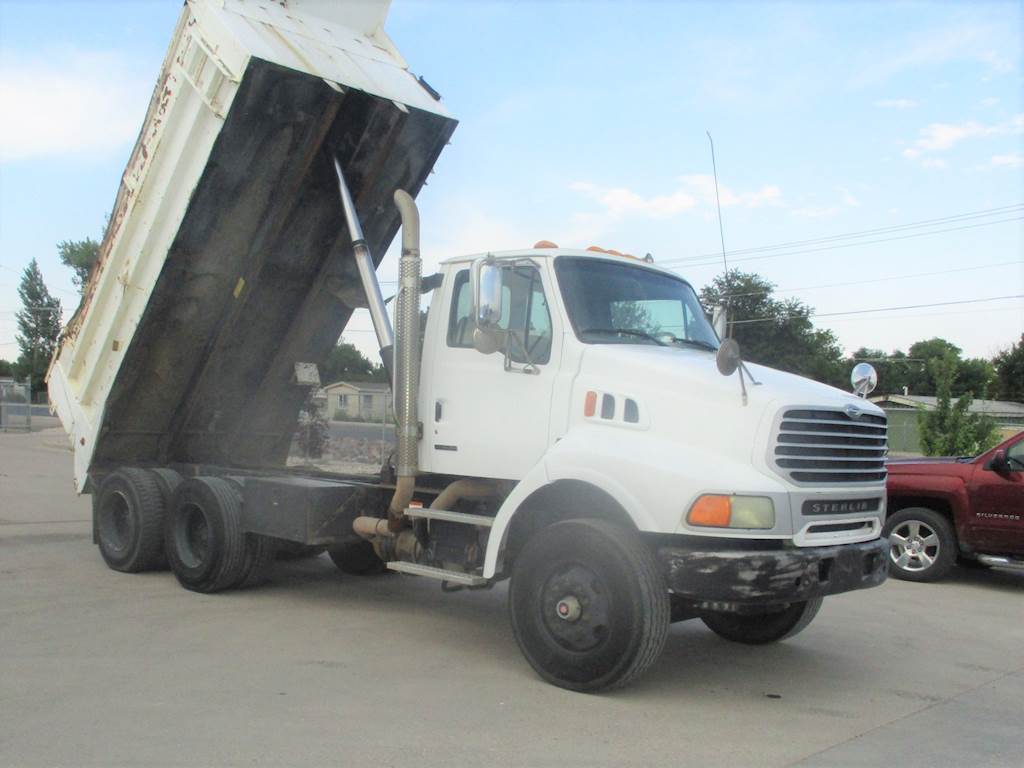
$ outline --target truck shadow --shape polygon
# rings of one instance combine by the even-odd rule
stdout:
[[[416,637],[425,657],[431,657],[431,645],[450,652],[454,644],[467,662],[494,668],[494,673],[519,677],[523,683],[543,685],[522,658],[513,635],[507,609],[507,582],[485,591],[442,592],[437,584],[426,580],[394,575],[364,577],[339,575],[325,556],[311,560],[277,563],[273,583],[250,592],[287,593],[288,600],[318,605],[318,609],[370,613],[385,626],[403,626],[403,631]],[[649,673],[625,689],[605,695],[619,699],[691,696],[694,689],[728,699],[769,700],[782,697],[777,691],[799,686],[826,689],[838,679],[857,679],[869,674],[870,662],[858,648],[845,653],[820,642],[812,643],[801,637],[778,645],[753,647],[720,640],[697,619],[672,625],[663,655]],[[829,622],[827,613],[818,621]]]

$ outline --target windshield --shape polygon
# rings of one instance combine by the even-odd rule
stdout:
[[[682,279],[641,267],[592,258],[562,256],[555,259],[555,267],[562,295],[571,323],[578,338],[586,343],[675,345],[717,350],[719,342],[705,316],[692,287]]]

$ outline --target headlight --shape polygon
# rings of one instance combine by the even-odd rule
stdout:
[[[772,529],[775,523],[774,505],[770,497],[725,495],[709,495],[700,496],[690,508],[687,517],[687,523],[694,526],[709,527],[751,529]]]

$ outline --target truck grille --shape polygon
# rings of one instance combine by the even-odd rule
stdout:
[[[793,481],[802,484],[827,484],[876,483],[886,479],[885,467],[887,422],[885,417],[872,414],[862,414],[852,419],[844,410],[820,409],[792,409],[785,411],[778,429],[773,458],[779,472]]]

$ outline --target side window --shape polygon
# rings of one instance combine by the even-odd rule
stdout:
[[[506,332],[506,341],[510,346],[510,356],[513,362],[542,364],[549,361],[552,338],[551,318],[539,271],[536,267],[526,266],[503,270],[503,310],[498,326]],[[472,290],[469,281],[469,270],[462,270],[456,275],[448,326],[447,342],[450,347],[472,348],[474,324],[472,317]]]
[[[1012,470],[1017,471],[1024,470],[1024,440],[1020,440],[1008,448],[1006,452],[1007,459]]]
[[[448,346],[453,347],[471,348],[472,344],[474,325],[471,317],[472,309],[472,291],[469,281],[469,269],[459,271],[456,275],[451,308],[450,312],[447,338]]]

